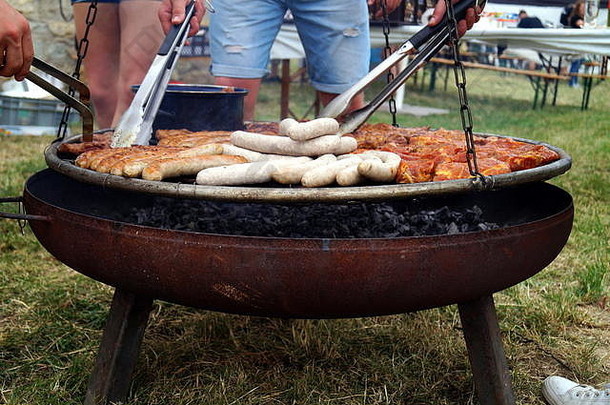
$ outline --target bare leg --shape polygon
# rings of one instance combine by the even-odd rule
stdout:
[[[124,111],[129,107],[134,95],[131,86],[141,83],[149,68],[159,48],[164,36],[157,14],[160,2],[148,0],[131,0],[120,2],[119,7],[120,45],[120,57],[116,104],[112,120],[112,126],[116,125]]]
[[[119,31],[118,8],[117,4],[99,3],[96,19],[89,33],[89,45],[84,62],[85,79],[91,91],[91,96],[95,111],[97,125],[101,128],[107,128],[111,126],[117,100],[117,87],[119,67]],[[73,7],[77,41],[81,40],[86,27],[86,18],[89,8],[89,3],[76,3]]]
[[[255,114],[255,106],[257,97],[261,83],[261,79],[245,79],[239,78],[219,77],[215,77],[215,84],[223,86],[229,86],[248,89],[248,93],[244,100],[244,121],[253,121]]]

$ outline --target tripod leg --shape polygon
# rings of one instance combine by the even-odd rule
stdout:
[[[114,295],[106,325],[103,332],[102,340],[86,394],[85,405],[104,405],[114,402],[120,402],[126,399],[146,326],[152,306],[152,299],[140,296],[117,289]]]
[[[466,344],[478,397],[481,405],[515,405],[515,401],[505,355],[503,349],[493,298],[489,295],[470,302],[464,303],[458,305]]]

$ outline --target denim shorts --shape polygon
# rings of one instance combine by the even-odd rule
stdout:
[[[306,54],[309,77],[314,88],[320,91],[337,94],[346,90],[369,71],[370,47],[368,17],[368,10],[366,0],[250,0],[246,1],[224,0],[214,0],[213,4],[216,12],[210,15],[210,35],[212,64],[211,71],[214,76],[220,76],[238,78],[262,78],[268,71],[270,49],[283,21],[286,11],[290,8]]]

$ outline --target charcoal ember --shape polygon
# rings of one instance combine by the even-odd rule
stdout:
[[[165,229],[215,234],[294,238],[388,238],[452,234],[483,231],[499,228],[498,224],[486,221],[482,210],[476,205],[467,208],[442,206],[435,208],[421,208],[420,204],[399,202],[365,203],[288,205],[274,204],[234,203],[176,199],[161,197],[156,197],[151,204],[113,212],[112,219],[124,222]]]

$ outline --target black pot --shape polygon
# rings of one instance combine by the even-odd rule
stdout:
[[[243,103],[247,90],[239,88],[230,88],[221,86],[189,84],[169,84],[153,125],[153,131],[160,129],[187,129],[192,131],[213,130],[226,130],[230,131],[243,129]],[[137,85],[133,88],[137,91]]]

